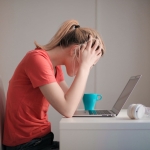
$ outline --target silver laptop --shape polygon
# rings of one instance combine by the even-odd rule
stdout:
[[[125,87],[120,95],[118,99],[114,105],[112,109],[113,110],[90,110],[86,111],[84,110],[76,110],[76,111],[73,116],[74,117],[93,117],[91,116],[97,117],[95,116],[100,117],[112,117],[117,116],[125,103],[129,97],[137,83],[141,77],[143,75],[136,75],[138,76],[134,76],[130,77],[130,78]]]

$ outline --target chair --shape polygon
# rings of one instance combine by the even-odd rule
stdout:
[[[4,120],[5,106],[5,95],[2,81],[1,76],[0,79],[0,150],[3,150],[2,145],[2,140],[3,128]]]

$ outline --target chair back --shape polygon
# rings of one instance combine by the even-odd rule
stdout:
[[[5,99],[5,95],[2,81],[1,76],[0,77],[0,150],[2,150],[2,144],[3,130],[4,122],[5,108],[5,101],[6,103]]]

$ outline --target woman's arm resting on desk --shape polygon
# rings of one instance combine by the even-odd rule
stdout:
[[[75,111],[76,110],[81,99],[82,98],[85,87],[89,73],[90,69],[82,69],[82,67],[81,67],[76,76],[71,86],[65,94],[64,93],[64,92],[57,82],[52,83],[39,87],[44,96],[49,102],[58,112],[66,117],[72,117]],[[64,88],[65,90],[67,89],[65,88]]]

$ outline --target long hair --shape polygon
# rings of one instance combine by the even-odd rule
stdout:
[[[102,40],[99,34],[96,30],[90,28],[80,27],[78,21],[74,20],[68,20],[64,22],[53,37],[52,38],[48,44],[44,45],[40,45],[36,42],[34,42],[36,46],[36,48],[40,48],[45,50],[48,51],[58,46],[67,47],[73,44],[77,44],[78,45],[88,41],[89,39],[89,35],[92,35],[93,38],[98,39],[99,39],[101,46],[102,44],[103,49],[101,49],[102,51],[102,55],[103,55],[105,50],[103,41]]]

